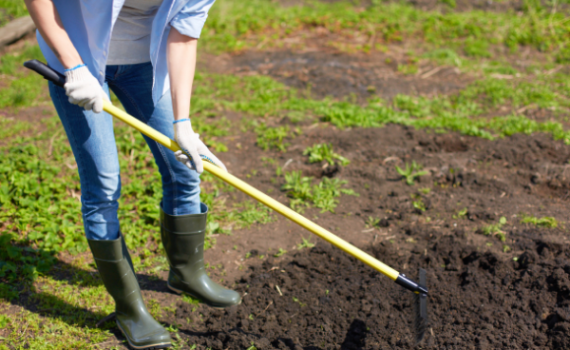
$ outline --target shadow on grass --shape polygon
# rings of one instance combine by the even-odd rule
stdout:
[[[0,298],[41,316],[60,320],[74,327],[95,328],[97,323],[108,314],[98,311],[93,311],[86,308],[73,305],[65,299],[41,290],[43,285],[38,286],[33,283],[39,275],[46,276],[57,282],[62,282],[66,285],[60,288],[70,287],[77,289],[70,291],[70,298],[85,299],[91,297],[89,293],[81,294],[80,288],[96,288],[103,285],[98,272],[94,270],[90,271],[70,264],[57,258],[54,253],[46,250],[20,246],[6,242],[0,242],[5,244],[0,245]],[[137,278],[142,290],[161,292],[169,292],[165,281],[149,275],[137,274]],[[114,322],[107,322],[100,328],[105,329],[115,328]],[[112,333],[120,334],[118,330]],[[59,286],[49,288],[58,288]]]

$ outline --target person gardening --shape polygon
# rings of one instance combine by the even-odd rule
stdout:
[[[205,145],[193,130],[189,117],[191,93],[195,70],[198,38],[214,0],[25,0],[28,10],[38,29],[38,43],[50,67],[65,75],[66,82],[63,88],[49,82],[50,96],[67,135],[77,163],[81,186],[82,214],[86,237],[105,287],[116,302],[116,323],[133,349],[155,349],[172,346],[169,334],[150,314],[144,303],[129,254],[120,230],[118,211],[121,183],[118,155],[114,137],[112,116],[102,112],[104,99],[109,99],[109,89],[113,91],[128,113],[176,141],[184,151],[173,152],[145,136],[162,178],[163,196],[160,208],[160,225],[162,242],[171,266],[166,286],[176,293],[187,293],[212,307],[223,308],[238,304],[242,299],[237,292],[226,289],[209,279],[204,268],[203,251],[208,208],[200,200],[200,174],[203,170],[201,155],[225,170],[225,166]]]

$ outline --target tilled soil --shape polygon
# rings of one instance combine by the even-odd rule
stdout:
[[[414,348],[412,321],[412,295],[383,276],[326,244],[319,244],[314,248],[297,253],[292,257],[276,265],[270,259],[251,269],[250,273],[239,281],[238,290],[246,293],[241,306],[223,311],[202,308],[199,315],[187,304],[179,303],[175,323],[190,323],[190,330],[184,331],[189,341],[213,349],[245,349],[254,344],[259,349],[361,349]],[[418,241],[401,248],[388,242],[376,245],[369,249],[376,257],[396,266],[407,266],[406,270],[413,276],[420,266],[428,270],[430,324],[422,348],[457,349],[566,349],[570,347],[568,335],[570,328],[570,250],[568,246],[544,242],[540,231],[528,230],[517,232],[516,246],[525,251],[516,262],[466,244],[463,230],[456,230],[454,234],[443,236],[425,231],[414,232],[409,235]]]
[[[492,141],[453,134],[437,134],[389,124],[385,128],[340,130],[331,127],[306,129],[287,153],[273,153],[280,163],[288,163],[286,170],[297,170],[314,177],[330,176],[348,180],[361,197],[343,196],[334,215],[311,209],[305,215],[352,242],[368,236],[368,244],[356,244],[381,260],[415,278],[420,267],[428,271],[430,326],[421,348],[446,349],[570,349],[570,249],[565,228],[541,229],[519,223],[521,213],[555,217],[560,221],[568,221],[566,210],[568,188],[566,172],[570,148],[544,135],[523,135]],[[414,349],[412,295],[382,275],[320,240],[316,247],[287,254],[279,259],[267,258],[260,262],[254,254],[247,271],[237,278],[236,288],[245,295],[242,305],[223,311],[188,304],[177,299],[177,312],[163,321],[179,325],[184,340],[200,349],[247,349],[253,344],[259,349]],[[331,142],[337,151],[352,160],[349,166],[332,170],[308,163],[301,150],[316,142]],[[235,174],[246,173],[258,158],[269,153],[258,151],[250,135],[235,139],[249,157],[239,157],[236,147],[222,157],[226,159],[241,159],[240,165],[229,163]],[[412,160],[422,163],[429,173],[414,186],[405,185],[393,167]],[[262,241],[276,240],[302,232],[279,220],[266,235],[256,236]],[[502,215],[509,221],[503,228],[507,237],[505,244],[494,237],[480,234],[479,227],[498,222]],[[259,173],[247,181],[264,190],[279,188],[271,180],[274,170],[258,167]],[[363,223],[369,215],[381,219],[379,228],[367,229]],[[421,197],[426,205],[425,212],[412,206],[412,195]],[[227,258],[218,251],[208,253],[214,260]],[[457,218],[457,211],[466,207],[465,218]],[[235,237],[247,237],[250,231],[235,232]],[[417,188],[431,187],[429,194],[421,194]],[[223,250],[226,243],[220,239],[218,249]],[[286,202],[282,194],[275,197]]]

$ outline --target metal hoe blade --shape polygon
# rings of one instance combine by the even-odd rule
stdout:
[[[416,339],[416,344],[420,343],[424,337],[428,325],[427,306],[427,294],[422,293],[414,294],[414,309],[415,315],[414,324]],[[427,280],[426,271],[420,268],[419,273],[419,284],[424,287],[427,287]]]

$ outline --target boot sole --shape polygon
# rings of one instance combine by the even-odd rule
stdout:
[[[129,345],[130,348],[138,350],[155,350],[167,348],[173,347],[171,342],[164,343],[160,343],[142,346],[137,346],[132,344],[129,339],[126,335],[122,328],[117,321],[116,323],[119,329],[127,341]]]
[[[172,291],[175,293],[181,295],[179,294],[185,293],[196,299],[200,299],[200,298],[195,296],[190,293],[177,289],[173,287],[167,282],[167,287]],[[221,307],[213,306],[207,303],[203,303],[206,305],[212,308],[220,310],[225,310],[223,309],[230,307],[235,305],[231,305],[226,307]],[[236,305],[240,305],[242,301],[240,297],[240,300],[238,304],[234,304]]]

